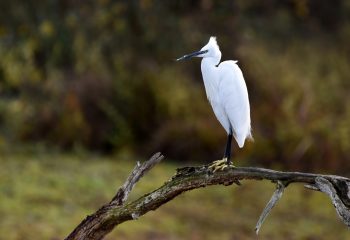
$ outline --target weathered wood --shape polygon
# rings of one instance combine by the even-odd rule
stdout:
[[[345,192],[339,189],[339,186],[344,186],[343,182],[339,185],[339,183],[335,184],[325,178],[321,177],[317,177],[315,180],[315,186],[322,192],[328,195],[330,198],[336,210],[338,215],[347,226],[350,227],[350,214],[348,202],[349,198],[349,184],[348,182],[346,183],[347,187],[346,192],[347,190],[347,194],[346,196],[342,196]]]
[[[230,185],[234,183],[239,183],[239,180],[269,180],[282,183],[284,187],[279,190],[277,188],[271,203],[265,211],[266,216],[262,216],[259,228],[265,218],[274,205],[281,196],[283,189],[292,183],[303,183],[313,190],[318,190],[327,194],[331,199],[339,215],[346,225],[350,226],[350,215],[349,211],[350,207],[350,179],[338,176],[295,172],[284,172],[261,168],[246,167],[228,168],[222,171],[213,172],[209,169],[209,165],[198,166],[194,167],[191,166],[178,169],[176,174],[159,188],[147,194],[132,202],[125,203],[129,193],[134,185],[143,175],[148,170],[163,158],[160,153],[143,164],[135,167],[128,179],[118,192],[111,202],[103,206],[96,212],[85,219],[77,227],[66,239],[69,240],[87,239],[94,240],[101,239],[107,234],[116,226],[126,221],[136,219],[150,211],[158,208],[183,192],[198,188],[214,185]]]
[[[263,223],[270,212],[275,205],[282,196],[285,186],[281,181],[277,181],[277,184],[276,189],[270,200],[267,204],[260,216],[255,229],[257,236]]]
[[[110,203],[110,204],[114,204],[119,206],[124,204],[124,203],[127,199],[129,195],[129,194],[135,185],[143,176],[146,172],[147,172],[163,159],[165,157],[160,153],[159,152],[155,154],[150,158],[151,159],[141,164],[138,162],[124,184],[123,185],[118,191],[116,195],[115,195]]]
[[[113,229],[113,223],[108,223],[110,214],[107,209],[112,209],[118,206],[122,206],[128,198],[129,194],[135,185],[142,177],[146,173],[164,158],[162,154],[158,152],[152,156],[149,160],[141,164],[138,162],[123,185],[119,189],[116,194],[113,198],[110,203],[103,206],[95,213],[85,218],[66,239],[101,239]],[[135,215],[132,216],[135,217]],[[103,222],[103,224],[100,223]]]

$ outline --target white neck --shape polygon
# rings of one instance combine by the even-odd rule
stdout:
[[[217,97],[215,93],[218,86],[219,79],[218,78],[218,74],[215,72],[218,70],[216,66],[220,60],[215,59],[215,58],[208,57],[202,59],[201,66],[202,75],[208,100],[210,101],[210,102],[218,100],[215,98]]]

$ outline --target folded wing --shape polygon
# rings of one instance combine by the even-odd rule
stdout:
[[[236,61],[224,61],[218,66],[220,74],[219,78],[220,77],[218,89],[219,95],[219,100],[228,118],[232,128],[233,135],[239,146],[241,149],[244,145],[245,139],[252,139],[251,130],[250,108],[247,88],[244,79],[242,72],[236,63]]]

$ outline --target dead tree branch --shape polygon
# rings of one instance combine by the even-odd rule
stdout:
[[[129,220],[134,220],[150,211],[158,208],[183,192],[198,188],[214,185],[223,185],[227,186],[235,183],[239,183],[239,180],[269,180],[277,184],[277,188],[268,204],[265,208],[257,224],[256,229],[257,234],[266,217],[281,197],[284,189],[291,183],[302,183],[309,189],[320,191],[329,196],[338,214],[344,223],[350,227],[350,179],[340,176],[316,174],[296,172],[284,172],[261,168],[247,167],[228,168],[222,171],[214,172],[210,170],[208,165],[181,168],[177,170],[176,174],[159,188],[147,194],[132,202],[126,202],[129,194],[134,186],[146,172],[163,159],[161,154],[157,153],[149,160],[142,164],[138,163],[124,184],[118,191],[112,201],[103,206],[93,214],[85,218],[65,240],[78,240],[87,239],[92,240],[103,239],[113,228],[122,223]]]
[[[262,224],[274,206],[275,206],[278,201],[282,196],[285,186],[281,181],[277,181],[277,184],[276,189],[270,200],[267,204],[260,217],[256,225],[256,226],[255,230],[257,235],[258,235],[260,229],[262,225]]]

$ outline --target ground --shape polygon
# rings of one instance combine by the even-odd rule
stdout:
[[[121,156],[112,158],[83,154],[73,155],[51,154],[44,154],[8,155],[0,155],[0,239],[14,240],[19,239],[62,239],[88,214],[94,212],[97,208],[111,199],[119,186],[134,166],[136,160]],[[185,193],[154,212],[150,212],[135,221],[125,222],[108,235],[107,239],[248,239],[256,239],[254,228],[261,212],[276,187],[268,181],[242,181],[243,186],[214,186]],[[286,190],[282,198],[265,222],[260,231],[259,239],[350,239],[350,233],[348,229],[339,219],[329,199],[321,193],[305,190],[302,185],[291,185]],[[137,184],[130,198],[134,199],[159,186],[170,177],[181,164],[165,159]]]

